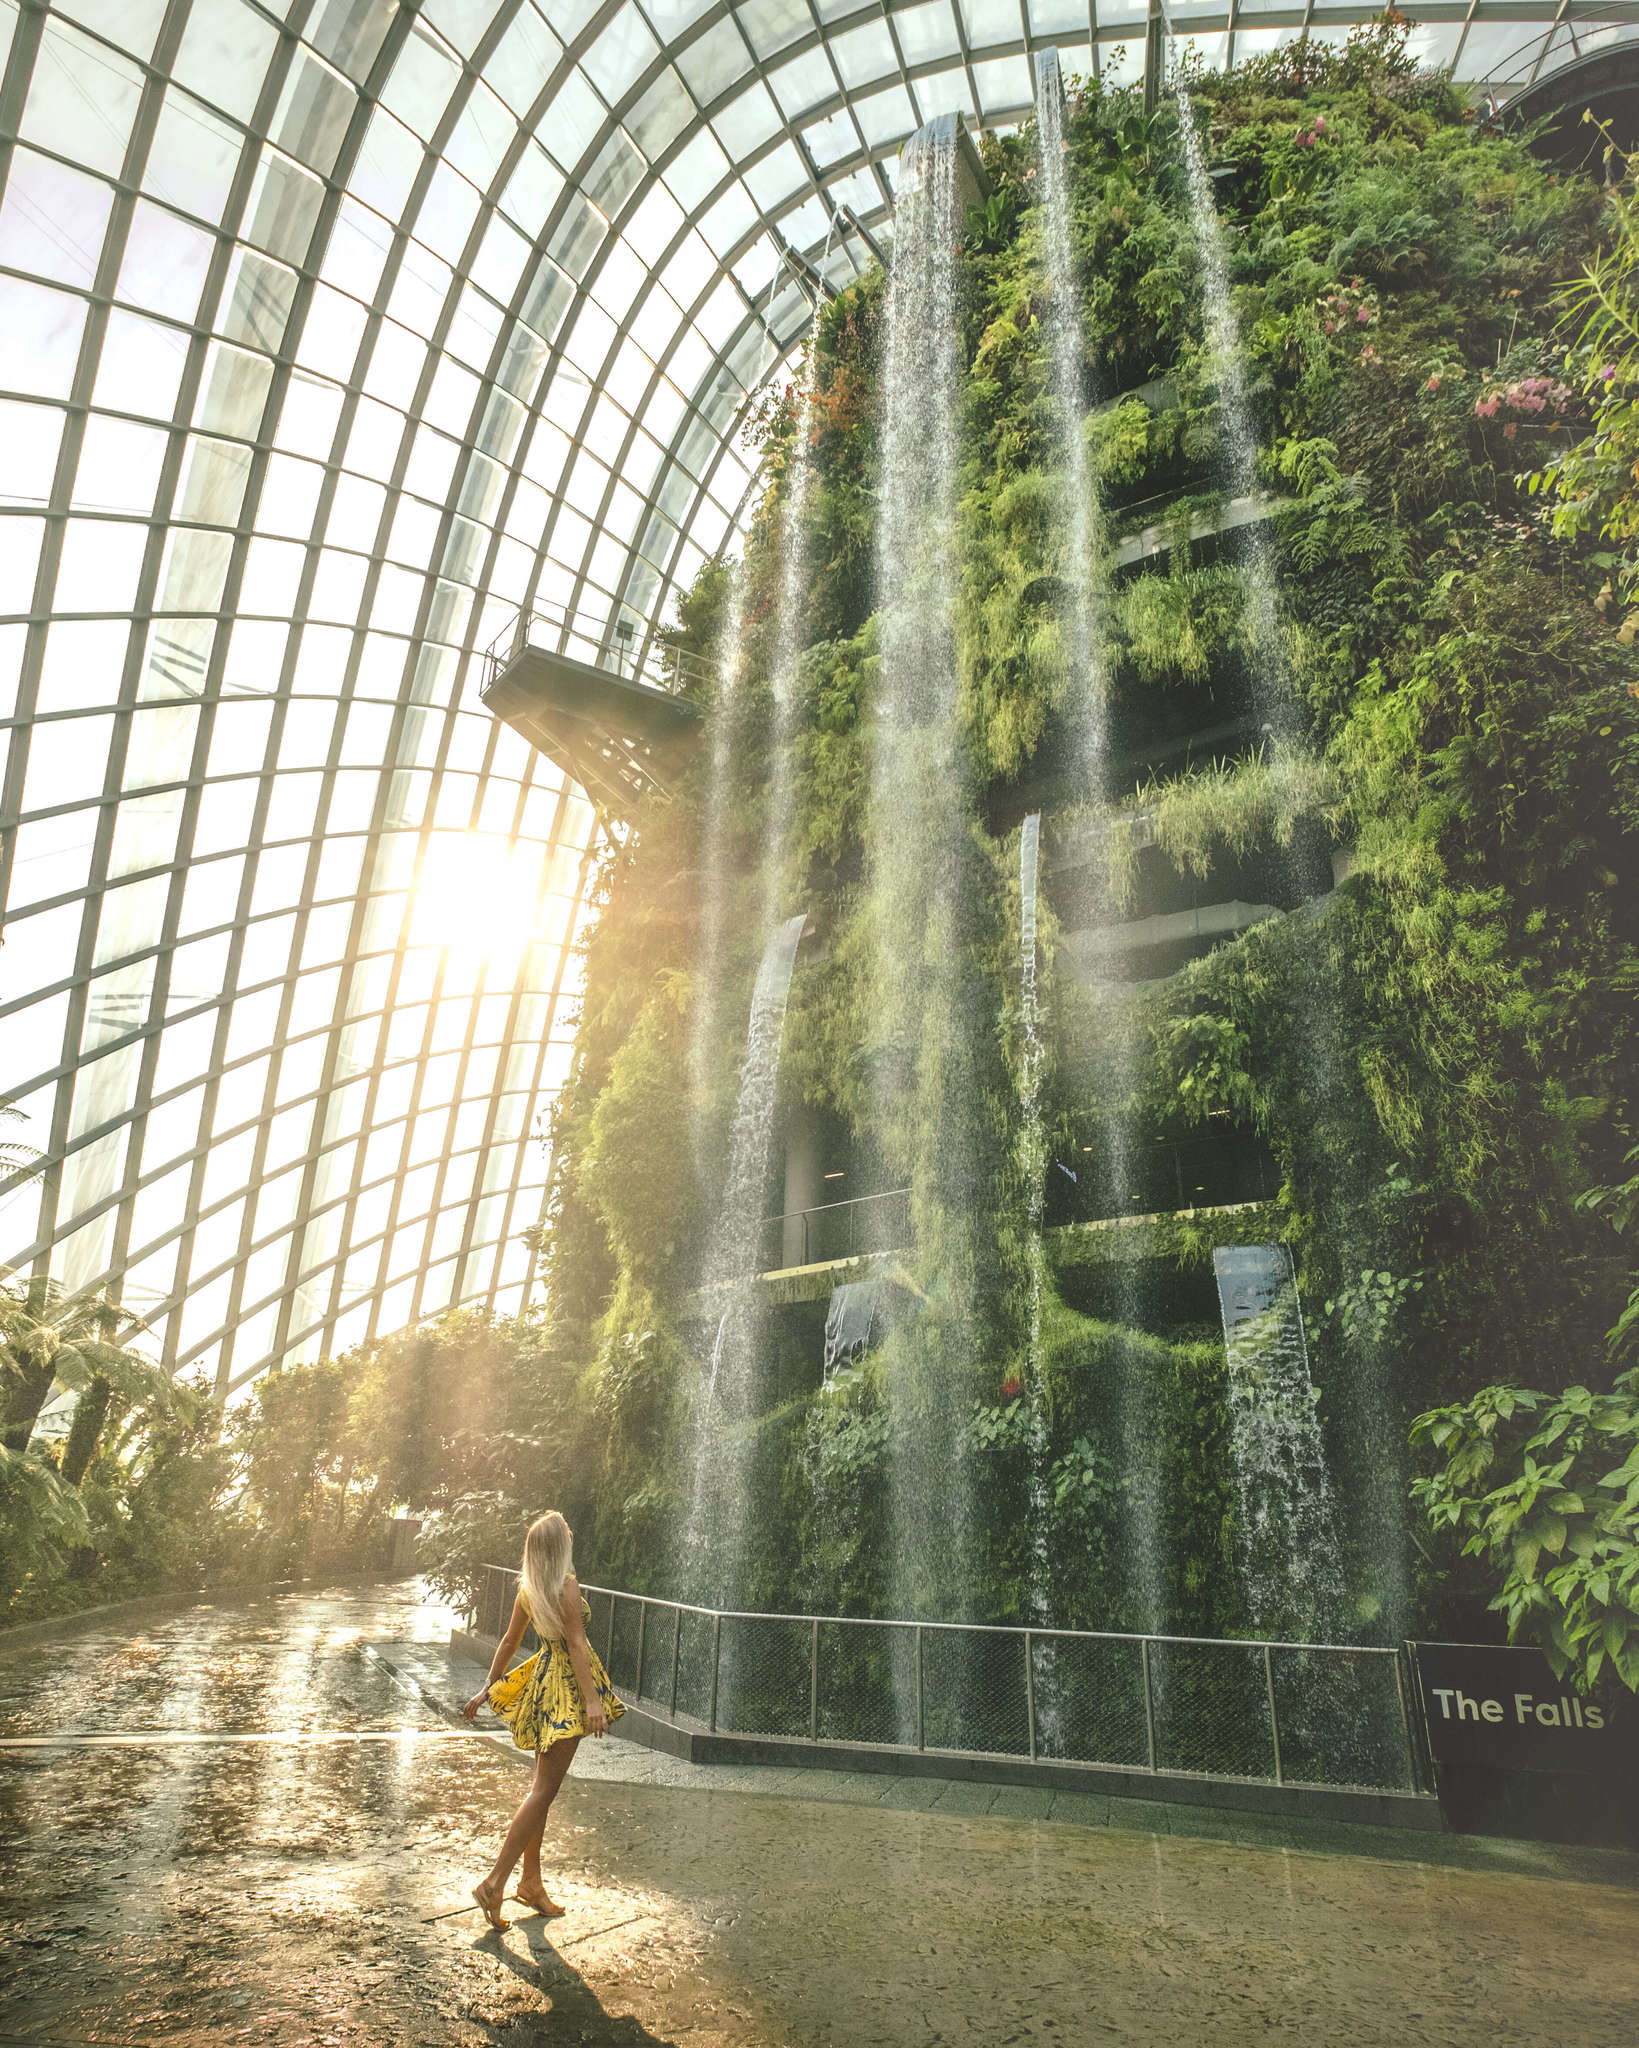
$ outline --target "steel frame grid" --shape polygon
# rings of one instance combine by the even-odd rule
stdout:
[[[988,126],[1021,118],[1028,106],[985,103],[979,66],[1051,46],[1088,50],[1094,70],[1121,43],[1142,50],[1144,15],[1008,1],[997,9],[970,0],[950,8],[946,49],[908,57],[901,0],[826,7],[821,0],[788,0],[783,12],[737,0],[552,0],[556,57],[526,107],[499,95],[514,130],[484,186],[470,185],[470,220],[459,255],[440,257],[424,221],[470,110],[504,63],[509,33],[532,20],[539,36],[546,15],[531,0],[296,0],[282,19],[252,0],[0,0],[0,36],[10,27],[0,106],[0,153],[8,192],[18,141],[34,158],[80,164],[32,132],[20,137],[34,73],[47,34],[67,30],[140,83],[118,171],[93,173],[110,196],[95,274],[89,287],[44,268],[0,268],[85,305],[74,379],[65,397],[22,387],[20,402],[57,407],[63,426],[48,504],[9,509],[44,522],[3,800],[6,823],[19,823],[32,727],[90,714],[37,702],[88,421],[108,419],[151,427],[153,417],[96,404],[97,377],[138,210],[200,227],[213,253],[191,317],[136,304],[141,317],[178,338],[186,353],[150,511],[122,522],[148,528],[135,601],[128,611],[72,616],[130,621],[119,684],[108,692],[109,754],[98,794],[30,808],[29,821],[95,816],[87,881],[55,898],[23,900],[31,916],[82,904],[78,938],[64,971],[0,1007],[0,1019],[61,995],[65,1011],[58,1058],[31,1076],[5,1077],[19,1093],[52,1089],[40,1229],[17,1263],[43,1272],[72,1236],[106,1214],[115,1217],[104,1266],[112,1284],[177,1241],[176,1277],[162,1311],[229,1277],[220,1325],[181,1340],[170,1316],[164,1354],[180,1366],[217,1350],[218,1385],[235,1384],[277,1357],[325,1348],[344,1317],[350,1331],[372,1334],[383,1296],[402,1284],[387,1256],[401,1226],[397,1184],[379,1230],[352,1241],[361,1200],[384,1183],[367,1175],[362,1141],[337,1192],[323,1163],[353,1142],[328,1126],[346,1089],[364,1080],[363,1139],[372,1133],[384,1082],[406,1063],[387,1055],[406,944],[401,936],[375,1009],[356,1009],[353,988],[380,950],[366,933],[401,833],[414,832],[418,873],[438,835],[445,789],[472,770],[451,767],[471,699],[471,661],[494,615],[509,543],[532,555],[520,601],[531,606],[554,576],[568,611],[637,618],[645,633],[639,659],[695,564],[730,538],[759,486],[754,462],[730,464],[731,451],[768,380],[783,372],[807,329],[809,305],[778,254],[789,239],[801,259],[825,260],[825,236],[792,240],[782,232],[815,200],[835,220],[835,192],[862,173],[879,202],[850,201],[867,232],[889,220],[897,132],[868,141],[855,109],[878,94],[898,89],[914,120],[943,109],[931,103],[958,70],[974,108]],[[211,930],[224,939],[222,996],[174,1010],[173,969],[180,951],[211,936],[182,929],[205,795],[221,791],[210,763],[252,545],[269,531],[262,522],[270,467],[290,458],[285,407],[293,383],[316,380],[305,337],[320,294],[338,295],[329,268],[345,209],[386,239],[349,363],[327,361],[318,376],[336,395],[242,852],[218,857],[243,862],[234,916]],[[103,906],[114,890],[168,871],[110,872],[136,714],[162,704],[150,686],[155,620],[192,618],[208,645],[190,696],[197,709],[193,746],[172,781],[142,785],[145,797],[176,793],[176,845],[158,938],[123,964],[154,960],[145,1013],[126,1031],[88,1042],[96,981],[122,963],[97,957]],[[433,1298],[423,1292],[428,1267],[454,1260],[451,1300],[499,1300],[497,1264],[521,1196],[510,1186],[494,1223],[495,1163],[504,1092],[541,1102],[553,1034],[566,993],[566,940],[546,991],[515,984],[483,1106],[471,1188],[442,1207],[450,1149],[439,1163],[411,1298],[412,1320]],[[601,111],[544,219],[509,229],[530,244],[505,305],[470,283],[493,224],[511,221],[510,180],[544,135],[563,94],[586,87],[587,62],[622,21],[647,36],[648,57]],[[263,861],[281,842],[266,835],[279,777],[313,772],[280,762],[288,714],[300,700],[304,637],[316,626],[350,633],[304,874],[288,911],[254,907]],[[329,828],[341,778],[349,773],[346,714],[356,705],[390,706],[392,727],[370,815],[346,943],[339,964],[306,958],[327,854],[346,836]],[[256,246],[251,209],[270,150],[306,166],[319,191],[301,254],[268,252],[290,279],[290,303],[276,337],[264,329],[229,338],[233,268]],[[624,232],[700,137],[709,135],[727,167],[691,205],[616,317],[595,370],[575,361],[586,308],[597,298]],[[353,433],[371,389],[384,334],[406,332],[395,294],[413,252],[448,274],[416,382],[389,409],[398,417],[396,450],[385,477],[354,465]],[[419,162],[396,220],[374,209],[352,187],[377,114],[388,113],[396,75],[418,37],[455,76],[426,134],[406,126]],[[161,118],[180,83],[218,128],[240,141],[220,215],[143,188]],[[715,205],[743,191],[751,218],[728,247],[710,248],[695,290],[640,384],[620,385],[618,446],[594,441],[601,403],[633,358],[634,331]],[[643,170],[602,225],[549,335],[527,329],[543,260],[582,203],[594,169],[622,135]],[[491,731],[472,785],[469,825],[487,815],[491,787],[516,779],[508,844],[524,843],[524,813],[533,789],[553,795],[546,855],[568,848],[579,858],[570,926],[582,918],[597,835],[563,834],[576,807],[561,780],[543,767],[502,777],[504,742]],[[216,1012],[193,1145],[151,1162],[143,1155],[150,1115],[189,1091],[154,1093],[165,1030]],[[343,486],[361,478],[381,496],[350,623],[315,606]],[[1433,0],[1419,19],[1458,26],[1457,61],[1477,25],[1542,22],[1572,37],[1577,26],[1639,22],[1631,1],[1546,8],[1512,0]],[[251,1061],[227,1057],[234,1003],[257,988],[281,990],[259,1112],[238,1109],[217,1131],[223,1078]],[[178,614],[162,608],[160,580],[171,536],[189,530],[227,534],[225,573],[214,609]],[[253,1206],[276,1117],[314,1103],[295,1216],[269,1232]],[[1238,37],[1366,20],[1370,7],[1174,11],[1180,34],[1223,35],[1231,62]],[[230,525],[195,518],[183,498],[189,462],[206,439],[243,451],[242,491]],[[477,358],[459,354],[455,332],[471,313],[487,307],[493,339],[462,432],[431,427],[442,371]],[[194,30],[230,52],[236,27],[268,39],[269,59],[248,113],[201,76]],[[225,345],[259,357],[267,386],[258,425],[211,428],[206,403]],[[288,1102],[281,1098],[287,1036],[305,988],[334,971],[336,998],[328,1022],[288,1040],[293,1050],[322,1034],[327,1043],[317,1082]],[[76,1075],[97,1059],[136,1053],[131,1110],[76,1129]],[[128,1130],[118,1173],[96,1199],[57,1214],[65,1163]],[[533,546],[513,526],[527,526],[532,445],[544,422],[564,435],[564,451]],[[653,405],[669,392],[677,415],[633,514],[621,508],[629,470]],[[183,1165],[190,1171],[181,1224],[134,1243],[136,1204]],[[240,989],[247,937],[291,914],[290,945],[282,975]],[[204,1203],[205,1173],[213,1145],[255,1131],[244,1190]],[[678,66],[721,30],[743,54],[743,67],[703,98]],[[537,343],[519,421],[504,447],[490,446],[488,424],[511,384],[508,352]],[[284,96],[317,76],[333,100],[351,95],[344,129],[324,162],[325,109],[315,99],[293,135]],[[690,111],[649,152],[630,139],[636,112],[665,81]],[[849,83],[837,52],[842,38],[880,26],[892,64]],[[784,112],[778,78],[793,62],[817,54],[834,90]],[[545,1026],[527,1090],[506,1087],[524,1014],[545,997]],[[197,1229],[242,1203],[236,1250],[192,1271]],[[425,559],[398,568],[395,519],[419,503],[435,515]],[[729,147],[734,112],[754,89],[768,96],[775,123],[753,148]],[[429,431],[454,448],[452,469],[437,503],[422,496],[416,470]],[[244,1269],[252,1256],[288,1239],[284,1280],[274,1293],[249,1300]],[[784,192],[760,198],[741,182],[790,143],[802,176]],[[360,686],[372,639],[402,647],[398,689],[391,697]],[[280,1304],[272,1343],[248,1364],[233,1357],[233,1333],[244,1319]],[[698,324],[725,278],[744,307],[742,317],[713,345]],[[806,132],[841,115],[859,146],[821,164]],[[362,1076],[342,1069],[348,1027],[375,1022],[377,1050]],[[340,1209],[336,1243],[311,1271],[301,1256],[310,1225]],[[601,490],[590,513],[571,505],[570,480],[586,459],[601,466]],[[444,978],[429,993],[417,1072],[435,1055]],[[356,1293],[345,1282],[347,1262],[380,1241],[376,1280]],[[775,262],[766,282],[749,291],[737,273],[766,236]],[[831,275],[857,273],[869,259],[853,234],[833,244]],[[413,617],[391,618],[392,588],[405,572],[421,578]],[[585,386],[571,431],[553,417],[568,383]],[[448,1120],[459,1115],[474,1044],[464,1040]],[[439,1214],[459,1216],[455,1251],[435,1256]],[[703,341],[705,367],[690,380],[669,375]],[[422,1099],[418,1081],[400,1118],[409,1146]],[[401,815],[398,791],[421,783],[419,810]],[[499,1150],[520,1164],[529,1139],[506,1135]],[[660,560],[639,553],[655,533],[672,531]],[[487,989],[451,997],[476,1018]],[[489,503],[477,481],[491,463],[501,472]],[[429,665],[443,663],[442,687],[422,688]],[[420,725],[440,723],[430,760]],[[0,853],[9,884],[13,835]]]

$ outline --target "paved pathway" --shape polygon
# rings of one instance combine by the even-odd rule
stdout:
[[[1626,2048],[1639,2036],[1639,1859],[1212,1816],[1192,1810],[874,1776],[689,1766],[615,1740],[583,1745],[549,1832],[549,1864],[568,1917],[548,1924],[522,1911],[503,1936],[485,1932],[465,1896],[524,1780],[509,1744],[450,1726],[444,1703],[477,1680],[443,1650],[451,1618],[407,1588],[312,1593],[67,1631],[58,1642],[0,1648],[0,2042],[416,2044],[687,2044],[689,2048],[893,2048],[952,2043],[1249,2043]]]

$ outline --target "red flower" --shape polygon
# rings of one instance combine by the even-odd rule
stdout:
[[[1002,1383],[1001,1392],[1004,1399],[1010,1399],[1019,1395],[1022,1391],[1022,1383],[1018,1376],[1010,1374]]]

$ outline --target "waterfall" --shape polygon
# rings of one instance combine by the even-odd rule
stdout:
[[[769,785],[764,837],[761,902],[764,927],[771,927],[778,915],[792,804],[791,745],[795,735],[800,657],[807,637],[807,516],[812,474],[809,444],[812,421],[819,321],[823,298],[817,298],[809,335],[806,365],[798,397],[792,463],[780,519],[781,580],[773,659],[774,720],[769,757]]]
[[[956,597],[956,481],[960,434],[957,310],[957,122],[947,115],[913,135],[901,157],[887,315],[878,515],[879,669],[866,825],[867,895],[874,969],[873,1123],[889,1162],[910,1181],[918,1251],[935,1250],[945,1309],[896,1349],[888,1386],[892,1536],[888,1573],[893,1612],[953,1612],[977,1580],[963,1429],[965,1404],[950,1397],[951,1376],[964,1380],[980,1371],[969,1305],[989,1152],[979,1121],[981,1049],[993,1043],[994,1015],[968,953],[965,923],[978,890],[966,881],[976,857],[970,834],[972,803],[959,718],[954,616]],[[926,1237],[930,1218],[938,1223],[936,1247]]]
[[[1110,675],[1099,618],[1094,551],[1101,518],[1096,483],[1088,463],[1084,430],[1086,406],[1084,315],[1074,265],[1065,152],[1063,83],[1056,50],[1043,50],[1034,55],[1039,177],[1047,280],[1047,314],[1059,449],[1067,587],[1064,623],[1070,671],[1068,742],[1075,782],[1093,817],[1087,845],[1105,886],[1109,878]],[[1152,1403],[1143,1363],[1129,1358],[1118,1389],[1122,1464],[1129,1478],[1124,1530],[1125,1572],[1143,1628],[1154,1630],[1164,1626],[1159,1453],[1148,1419]],[[1108,985],[1093,992],[1101,1028],[1104,1086],[1094,1096],[1102,1145],[1103,1211],[1116,1214],[1123,1206],[1134,1142],[1127,1103],[1133,1080],[1124,994]],[[1136,1327],[1139,1311],[1131,1267],[1115,1266],[1115,1320]],[[1038,1297],[1039,1278],[1032,1273],[1032,1301]]]
[[[1231,1444],[1237,1495],[1237,1547],[1252,1627],[1263,1636],[1335,1642],[1345,1626],[1345,1602],[1336,1509],[1309,1370],[1304,1329],[1289,1253],[1280,1245],[1217,1247],[1213,1257],[1228,1364]]]
[[[742,737],[744,698],[742,673],[745,579],[742,565],[730,565],[725,618],[719,640],[717,697],[710,716],[710,737],[701,852],[702,902],[688,1045],[689,1077],[695,1171],[702,1184],[709,1184],[711,1154],[715,1136],[710,1108],[710,1072],[721,1023],[723,931],[731,865],[728,858],[732,773]]]
[[[855,1365],[869,1348],[874,1330],[880,1282],[874,1278],[865,1281],[846,1283],[835,1289],[828,1307],[823,1339],[822,1382],[828,1385],[837,1372]]]
[[[798,913],[777,928],[765,949],[752,993],[746,1050],[730,1139],[727,1176],[711,1232],[703,1276],[706,1286],[727,1289],[728,1297],[715,1334],[707,1386],[696,1420],[690,1511],[684,1541],[689,1590],[695,1597],[737,1602],[743,1560],[748,1477],[744,1462],[743,1426],[760,1412],[767,1317],[756,1284],[761,1233],[768,1202],[773,1119],[788,992],[806,916]]]
[[[1043,1233],[1047,1147],[1041,1100],[1042,1035],[1038,989],[1038,877],[1041,816],[1039,812],[1026,816],[1020,834],[1020,1125],[1019,1158],[1025,1197],[1027,1281],[1027,1319],[1025,1353],[1025,1399],[1030,1498],[1031,1571],[1030,1602],[1034,1620],[1045,1626],[1050,1610],[1050,1560],[1047,1536],[1047,1448],[1041,1363],[1041,1327],[1045,1256]]]
[[[1108,672],[1094,618],[1093,545],[1098,519],[1095,485],[1088,464],[1084,431],[1086,401],[1082,304],[1074,269],[1065,160],[1063,84],[1056,50],[1043,50],[1034,59],[1040,177],[1045,238],[1053,387],[1058,417],[1068,595],[1064,618],[1070,667],[1077,777],[1082,788],[1095,800],[1103,796],[1106,773]]]
[[[1353,1344],[1338,1393],[1344,1397],[1365,1469],[1362,1511],[1351,1518],[1360,1528],[1359,1549],[1376,1584],[1390,1638],[1402,1631],[1409,1617],[1404,1475],[1374,1447],[1403,1440],[1404,1428],[1388,1384],[1389,1366],[1378,1345]],[[1175,82],[1192,221],[1199,257],[1206,336],[1214,361],[1225,438],[1225,480],[1232,496],[1252,496],[1258,485],[1258,448],[1245,384],[1244,357],[1231,299],[1223,232],[1192,98],[1180,69]],[[1269,739],[1299,750],[1308,746],[1284,654],[1274,564],[1265,528],[1255,521],[1245,529],[1243,568],[1253,649],[1252,692],[1254,715]],[[1318,924],[1288,1027],[1307,1048],[1315,1117],[1342,1127],[1347,1048],[1342,1044],[1327,936]],[[1335,1236],[1342,1268],[1350,1272],[1370,1263],[1370,1252],[1358,1243],[1350,1196],[1334,1188]],[[1289,871],[1295,894],[1303,891],[1295,860]]]
[[[1256,495],[1259,479],[1258,446],[1246,389],[1241,341],[1232,303],[1223,231],[1192,99],[1180,68],[1175,79],[1191,219],[1200,270],[1205,332],[1217,384],[1225,454],[1225,479],[1231,499]],[[1283,655],[1274,564],[1263,524],[1254,520],[1244,530],[1243,569],[1253,661],[1253,708],[1264,732],[1275,738],[1295,736],[1299,730],[1297,709]]]

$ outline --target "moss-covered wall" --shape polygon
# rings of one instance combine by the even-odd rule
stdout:
[[[1058,1618],[1107,1627],[1132,1619],[1127,1463],[1110,1390],[1142,1380],[1166,1463],[1164,1571],[1172,1622],[1204,1633],[1238,1626],[1222,1347],[1199,1322],[1200,1278],[1217,1232],[1285,1240],[1297,1259],[1327,1434],[1356,1533],[1402,1492],[1406,1415],[1545,1358],[1594,1380],[1622,1286],[1599,1233],[1572,1206],[1631,1143],[1639,924],[1631,883],[1639,785],[1635,658],[1594,603],[1601,573],[1584,548],[1551,539],[1522,481],[1579,423],[1573,395],[1525,409],[1505,393],[1558,363],[1555,293],[1600,235],[1600,194],[1474,122],[1447,83],[1416,76],[1392,27],[1339,56],[1280,54],[1197,88],[1220,181],[1232,280],[1276,525],[1285,655],[1312,736],[1308,752],[1256,756],[1254,738],[1154,764],[1156,736],[1244,718],[1249,628],[1237,545],[1189,543],[1219,502],[1222,413],[1209,373],[1174,109],[1145,118],[1132,93],[1074,84],[1066,127],[1089,402],[1084,434],[1103,497],[1105,540],[1160,519],[1165,546],[1103,587],[1100,609],[1129,798],[1180,873],[1279,847],[1300,830],[1352,847],[1352,873],[1322,906],[1257,926],[1165,982],[1133,1011],[1133,1056],[1111,1081],[1107,1019],[1060,968],[1050,880],[1042,931],[1050,1142],[1065,1155],[1089,1102],[1125,1088],[1155,1135],[1179,1136],[1226,1117],[1261,1134],[1282,1176],[1276,1202],[1225,1227],[1183,1219],[1155,1227],[1150,1257],[1175,1262],[1185,1311],[1138,1331],[1101,1318],[1095,1231],[1056,1245],[1042,1323],[1051,1547]],[[986,142],[995,198],[970,224],[962,258],[965,415],[959,627],[963,722],[978,795],[962,945],[985,1024],[980,1065],[962,1076],[989,1138],[977,1234],[949,1237],[938,1086],[903,1092],[892,1128],[873,1126],[885,1047],[862,887],[869,722],[878,668],[872,565],[884,289],[874,275],[827,308],[818,328],[807,528],[809,598],[785,895],[813,913],[786,1026],[783,1096],[839,1118],[884,1175],[916,1185],[918,1234],[907,1277],[929,1305],[823,1395],[785,1359],[778,1403],[752,1426],[759,1509],[747,1597],[869,1612],[884,1602],[892,1399],[955,1402],[983,1511],[968,1583],[946,1584],[932,1560],[916,1597],[923,1611],[1021,1612],[1029,1483],[1018,1397],[1026,1300],[1022,1192],[1008,1167],[1017,1067],[1017,819],[1039,803],[1061,819],[1087,794],[1065,785],[1065,569],[1033,133]],[[556,1115],[558,1186],[545,1259],[555,1343],[583,1365],[605,1432],[595,1541],[600,1576],[663,1590],[676,1583],[685,1415],[702,1367],[682,1324],[721,1161],[758,942],[752,898],[769,729],[780,519],[798,409],[785,394],[763,422],[769,489],[745,553],[746,666],[721,826],[729,865],[726,972],[715,996],[699,972],[708,753],[674,805],[647,811],[604,875],[573,1077]],[[710,654],[726,618],[725,573],[709,568],[683,604],[679,643]],[[1349,1565],[1362,1626],[1386,1600],[1364,1541]],[[709,999],[724,1022],[690,1091],[690,1022]]]

